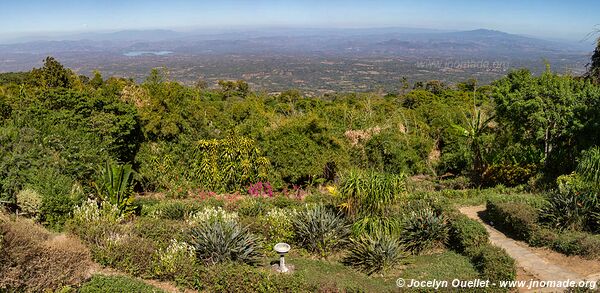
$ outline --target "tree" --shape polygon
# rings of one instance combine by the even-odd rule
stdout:
[[[96,89],[100,88],[103,84],[104,82],[101,73],[95,69],[93,78],[89,81],[89,83],[92,87]]]
[[[49,56],[44,61],[44,65],[41,69],[34,68],[31,72],[32,77],[35,85],[47,88],[70,88],[72,83],[71,80],[72,73],[69,69],[65,69],[63,65],[54,58]]]
[[[600,38],[598,38],[597,43],[597,45],[593,54],[591,58],[591,62],[588,65],[588,71],[587,76],[592,79],[593,83],[600,84]]]
[[[548,70],[538,77],[534,77],[528,70],[520,70],[512,72],[494,84],[496,88],[494,95],[497,119],[500,124],[499,128],[509,132],[516,143],[526,146],[531,146],[541,154],[543,166],[546,170],[557,175],[571,171],[574,167],[574,154],[580,151],[579,147],[577,142],[592,134],[581,132],[587,127],[595,122],[588,117],[589,107],[597,103],[599,97],[598,88],[593,86],[588,82],[569,76],[561,76]]]
[[[233,97],[239,97],[243,98],[247,97],[250,92],[250,88],[247,82],[243,80],[232,81],[220,80],[218,83],[221,88],[221,90],[224,100]]]

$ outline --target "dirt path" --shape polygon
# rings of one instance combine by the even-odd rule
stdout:
[[[600,279],[600,262],[587,260],[579,257],[573,257],[564,255],[547,249],[530,247],[526,244],[507,237],[502,233],[483,222],[480,218],[479,214],[485,210],[485,206],[472,206],[460,208],[460,211],[467,216],[482,223],[490,235],[490,242],[494,245],[502,248],[506,250],[508,254],[516,260],[519,270],[529,278],[532,276],[538,280],[596,280]],[[534,292],[556,292],[557,289],[545,288],[542,290],[537,288]],[[522,277],[519,279],[526,279]]]

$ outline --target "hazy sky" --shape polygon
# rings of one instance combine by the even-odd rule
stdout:
[[[501,1],[481,0],[424,0],[420,1],[382,0],[361,1],[353,0],[311,0],[299,1],[277,0],[195,0],[104,0],[100,1],[78,0],[0,0],[0,37],[16,37],[29,34],[46,34],[55,32],[105,31],[127,29],[161,28],[182,29],[229,27],[385,27],[393,26],[435,28],[454,30],[484,28],[495,29],[513,33],[568,39],[581,39],[600,22],[600,1],[596,0],[505,0]]]

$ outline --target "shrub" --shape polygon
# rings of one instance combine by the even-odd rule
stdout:
[[[559,252],[569,255],[579,255],[591,259],[600,258],[600,236],[582,232],[572,231],[567,232],[558,233],[551,244],[551,248]]]
[[[210,220],[200,222],[192,229],[190,242],[195,249],[197,258],[201,261],[208,264],[214,264],[229,261],[239,262],[254,265],[259,261],[258,258],[262,255],[260,250],[261,244],[258,238],[249,232],[247,228],[232,220]]]
[[[293,220],[293,224],[296,235],[296,242],[309,251],[318,254],[322,257],[326,257],[329,253],[341,247],[346,242],[350,232],[349,226],[344,218],[327,209],[325,206],[319,205],[307,206],[303,211],[302,209]]]
[[[153,206],[148,208],[147,215],[151,217],[162,219],[175,220],[180,220],[184,219],[187,213],[187,207],[185,203],[178,201],[163,201]]]
[[[538,210],[535,208],[526,204],[518,203],[509,203],[497,202],[493,200],[488,200],[486,206],[485,219],[493,224],[493,226],[516,239],[527,241],[530,237],[532,232],[537,229],[538,215]]]
[[[273,169],[277,170],[277,176],[286,183],[302,185],[322,176],[327,165],[333,164],[340,166],[347,164],[348,158],[344,143],[332,133],[330,125],[325,124],[323,120],[312,115],[300,115],[292,117],[277,127],[268,129],[265,134],[261,143],[264,153],[272,162]]]
[[[189,228],[186,224],[180,221],[160,219],[156,219],[148,217],[137,217],[130,227],[131,229],[131,233],[140,237],[151,240],[160,248],[164,248],[171,244],[172,239],[183,240],[185,237],[185,233]]]
[[[449,243],[452,249],[453,249],[460,253],[467,253],[471,250],[481,247],[488,244],[489,235],[484,226],[475,220],[471,219],[464,215],[459,214],[457,215],[453,215],[450,221],[449,238]]]
[[[95,260],[99,263],[103,265],[112,267],[131,275],[149,278],[153,276],[153,264],[152,256],[156,251],[156,247],[152,241],[135,235],[125,234],[111,234],[103,242],[91,247],[92,253]]]
[[[190,161],[189,172],[188,178],[197,183],[204,188],[215,191],[235,191],[247,186],[251,183],[266,179],[271,164],[267,157],[262,156],[260,148],[256,144],[254,140],[244,137],[231,137],[225,139],[201,140],[192,144],[191,149],[186,149],[182,155]]]
[[[119,224],[123,219],[123,217],[119,215],[119,209],[109,203],[103,202],[99,207],[98,203],[92,200],[89,200],[74,209],[73,216],[66,224],[66,229],[72,233],[79,236],[83,240],[88,243],[94,245],[98,245],[104,242],[105,239],[111,235],[116,234],[121,232]]]
[[[492,189],[486,189],[492,192],[486,195],[486,200],[492,201],[495,203],[514,203],[525,204],[535,208],[540,209],[544,207],[547,203],[547,198],[541,195],[528,193],[510,193],[498,192],[497,188]]]
[[[271,272],[265,270],[244,265],[225,263],[223,264],[218,264],[212,267],[202,269],[196,282],[195,288],[203,292],[230,292],[234,293],[241,292],[316,292],[318,288],[311,286],[306,282],[301,274],[283,274]]]
[[[294,236],[294,230],[292,222],[293,217],[295,217],[296,210],[275,208],[270,211],[263,217],[259,218],[260,225],[263,227],[263,232],[267,242],[266,244],[270,247],[279,242],[289,242],[293,240]]]
[[[130,232],[128,227],[120,224],[123,220],[123,216],[118,208],[108,202],[102,202],[100,206],[94,200],[90,200],[75,209],[73,217],[67,224],[68,231],[78,235],[81,239],[90,244],[93,258],[101,264],[116,268],[133,275],[151,277],[152,261],[151,257],[156,250],[155,244],[150,240],[141,237]]]
[[[35,219],[39,216],[40,208],[42,203],[42,199],[40,195],[34,190],[30,189],[26,189],[19,192],[16,196],[17,204],[21,213],[31,218]]]
[[[499,284],[499,281],[508,281],[515,280],[516,276],[516,267],[515,262],[503,249],[490,245],[486,245],[481,247],[472,253],[472,262],[481,275],[481,278],[485,280],[490,280],[491,283]]]
[[[442,214],[430,208],[425,208],[410,212],[404,221],[401,236],[401,242],[408,251],[417,254],[433,248],[439,247],[444,245],[448,239],[448,226],[446,217]]]
[[[294,195],[289,195],[281,194],[283,195],[276,196],[272,198],[271,202],[275,207],[284,209],[287,208],[291,208],[298,207],[303,205],[303,202],[302,202],[296,198],[301,197],[303,196],[299,195],[295,198],[289,197]],[[298,192],[301,192],[301,189],[298,188]]]
[[[85,293],[95,293],[99,292],[112,293],[130,292],[135,293],[154,293],[165,292],[162,290],[146,284],[142,281],[125,276],[112,276],[94,275],[89,281],[85,283],[79,288],[78,292]]]
[[[260,181],[259,182],[249,185],[247,189],[248,194],[253,197],[273,197],[273,189],[270,183],[268,182],[262,183],[264,182]]]
[[[544,227],[540,227],[530,232],[530,236],[527,242],[530,245],[536,247],[552,247],[552,242],[553,244],[556,240],[558,236],[558,232]]]
[[[33,177],[31,181],[30,188],[38,192],[41,196],[42,200],[39,211],[39,221],[49,228],[56,230],[61,230],[64,224],[69,217],[73,209],[83,196],[81,190],[73,187],[77,184],[71,178],[62,174],[57,170],[47,168],[38,171]]]
[[[229,212],[225,211],[222,207],[211,207],[209,206],[200,211],[190,213],[186,220],[187,223],[192,226],[194,225],[201,224],[205,222],[212,222],[216,221],[221,222],[237,222],[238,218],[239,218],[237,212]]]
[[[484,185],[493,186],[499,184],[503,184],[507,186],[515,186],[527,183],[530,178],[535,175],[536,171],[536,165],[532,164],[526,164],[522,165],[516,164],[497,164],[489,166],[482,174]]]
[[[269,210],[273,208],[271,202],[263,198],[246,198],[238,202],[238,208],[237,210],[240,216],[255,217],[265,215]]]
[[[352,226],[352,231],[354,235],[371,234],[369,235],[381,234],[398,235],[400,232],[402,224],[400,219],[396,217],[392,216],[366,216],[356,220]]]
[[[343,262],[348,265],[352,266],[369,275],[386,271],[388,269],[396,265],[406,256],[398,240],[393,237],[386,235],[380,235],[372,236],[366,235],[357,239],[351,239],[350,249],[348,255],[344,258]]]
[[[196,256],[194,247],[185,242],[172,239],[170,245],[164,249],[159,249],[156,254],[154,266],[153,270],[155,275],[162,279],[175,280],[177,284],[187,283],[189,284],[193,278],[195,273]]]
[[[88,277],[92,264],[89,252],[85,246],[75,239],[63,236],[54,236],[41,227],[28,220],[20,218],[12,219],[0,214],[0,275],[0,291],[14,291],[41,292],[45,290],[56,290],[65,286],[76,285]]]

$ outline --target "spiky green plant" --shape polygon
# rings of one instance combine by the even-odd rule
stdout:
[[[577,172],[585,182],[591,185],[596,189],[600,189],[600,147],[593,147],[583,153],[579,161],[577,168]]]
[[[260,249],[262,245],[258,237],[249,232],[248,228],[242,226],[236,221],[205,221],[198,224],[191,232],[191,239],[190,244],[194,247],[196,254],[198,260],[210,265],[230,261],[243,263],[253,265],[257,263],[262,255]]]
[[[600,210],[600,200],[596,193],[588,191],[579,191],[568,188],[554,192],[549,195],[547,205],[541,209],[541,219],[555,228],[562,230],[581,230],[587,228],[594,230],[597,225],[597,211]]]
[[[400,219],[396,217],[390,216],[365,216],[356,220],[352,226],[352,231],[354,235],[360,235],[365,234],[374,235],[380,233],[391,235],[398,235],[400,231],[402,224]]]
[[[424,208],[409,213],[404,222],[401,234],[401,242],[406,249],[414,254],[418,254],[431,249],[442,246],[447,242],[449,229],[447,222],[447,218],[441,213],[437,212],[430,208]]]
[[[104,167],[100,170],[98,178],[94,184],[100,200],[109,202],[113,205],[117,206],[121,214],[133,212],[134,207],[132,194],[134,186],[133,182],[133,171],[132,166],[128,164],[124,165],[112,164],[107,162]]]
[[[384,213],[391,203],[392,204],[404,190],[404,184],[403,177],[396,175],[371,171],[367,172],[354,169],[342,175],[340,186],[340,192],[344,201],[342,205],[349,215],[379,215]]]
[[[345,219],[341,216],[321,205],[309,206],[302,210],[293,218],[292,223],[294,228],[297,243],[311,252],[319,254],[321,257],[325,257],[331,252],[340,248],[345,244],[350,233],[350,228]]]
[[[392,216],[390,216],[389,209],[399,198],[401,194],[405,191],[403,176],[371,171],[367,172],[354,169],[342,175],[340,186],[341,202],[340,206],[349,217],[356,221],[353,230],[357,236],[362,233],[384,232],[391,233],[399,226]]]
[[[378,234],[373,236],[364,235],[356,239],[351,239],[350,249],[348,255],[343,259],[343,263],[354,267],[368,275],[384,272],[389,269],[398,264],[406,255],[399,241],[394,237],[387,235]]]

